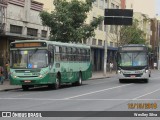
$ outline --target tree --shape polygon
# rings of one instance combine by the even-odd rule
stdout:
[[[94,30],[96,29],[99,24],[103,21],[103,17],[98,16],[100,17],[93,19],[92,23],[86,24],[85,21],[87,17],[87,13],[92,9],[92,1],[90,0],[86,0],[86,2],[76,0],[72,0],[69,2],[68,2],[65,0],[55,0],[53,3],[55,7],[54,12],[53,10],[50,14],[46,11],[42,11],[40,14],[40,16],[42,20],[42,24],[46,26],[50,27],[50,40],[54,41],[69,42],[73,42],[77,43],[78,42],[82,42],[82,40],[85,40],[90,37],[95,36]]]
[[[124,44],[145,44],[145,39],[144,35],[145,35],[143,31],[139,28],[138,20],[135,19],[133,22],[133,25],[131,26],[122,26],[120,30],[120,37],[119,44],[123,45]]]

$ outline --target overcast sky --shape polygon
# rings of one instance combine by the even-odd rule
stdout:
[[[156,0],[156,15],[157,13],[160,17],[160,0]]]

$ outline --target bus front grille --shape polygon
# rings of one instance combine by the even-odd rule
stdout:
[[[122,74],[126,77],[132,77],[130,76],[140,77],[143,75],[141,74]]]
[[[39,77],[37,76],[18,76],[16,77],[23,78],[34,77]]]

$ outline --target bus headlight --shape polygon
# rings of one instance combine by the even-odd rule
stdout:
[[[121,70],[117,70],[119,71],[117,72],[121,74]]]
[[[17,78],[17,76],[15,75],[12,77]]]
[[[39,78],[42,78],[43,76],[44,75],[39,75]]]
[[[146,74],[148,71],[149,70],[145,70]]]

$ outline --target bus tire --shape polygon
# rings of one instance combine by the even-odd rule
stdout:
[[[82,75],[80,71],[78,81],[76,83],[77,86],[81,86],[82,84]]]
[[[147,79],[144,80],[146,84],[147,83],[150,81]]]
[[[119,79],[119,83],[124,83],[124,80],[123,79]]]
[[[25,91],[29,90],[29,86],[27,85],[22,85],[23,92],[24,91]]]

